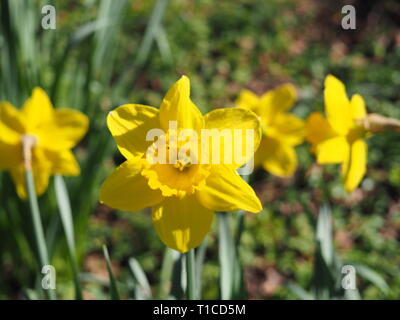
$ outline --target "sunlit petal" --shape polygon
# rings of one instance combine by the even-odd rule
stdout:
[[[347,158],[342,167],[342,177],[344,182],[344,186],[346,191],[350,192],[354,190],[358,186],[362,179],[366,171],[367,155],[367,144],[361,138],[352,143],[350,151]]]
[[[232,211],[240,209],[256,213],[262,210],[262,206],[257,196],[254,191],[238,174],[235,170],[230,167],[223,165],[216,165],[212,167],[211,172],[205,182],[205,185],[201,186],[196,193],[197,197],[201,204],[211,210],[218,211]]]
[[[293,146],[301,144],[304,140],[306,132],[305,126],[305,122],[301,119],[294,115],[287,113],[279,113],[274,119],[273,125],[271,127],[267,127],[266,131],[268,135],[280,140],[289,145]]]
[[[51,122],[53,118],[54,109],[52,104],[48,96],[44,90],[37,87],[33,89],[32,94],[25,103],[22,108],[22,112],[27,120],[28,132],[33,130],[42,124]]]
[[[241,108],[228,108],[224,109],[217,109],[210,112],[205,115],[205,129],[218,129],[222,137],[223,129],[226,133],[229,128],[229,135],[225,138],[220,138],[220,148],[221,164],[233,164],[233,166],[237,168],[244,164],[252,158],[259,145],[261,137],[260,122],[256,114],[249,110]],[[248,139],[251,135],[247,137],[248,131],[251,131],[253,137],[252,142]],[[213,140],[218,138],[218,134],[212,136]],[[225,154],[230,161],[231,162],[225,161]],[[230,145],[225,145],[227,140]],[[243,162],[238,159],[243,157]],[[210,144],[210,155],[211,151],[211,142]],[[251,148],[251,143],[253,143],[253,147]],[[228,156],[229,152],[232,156]]]
[[[167,131],[169,127],[169,121],[177,121],[177,129],[193,129],[198,131],[204,127],[204,120],[202,114],[190,99],[190,81],[186,76],[182,76],[169,90],[162,101],[160,108],[160,122],[163,130]]]
[[[342,163],[347,159],[349,151],[350,146],[345,137],[341,136],[337,136],[332,138],[325,140],[317,145],[316,149],[317,161],[319,164],[338,163]]]
[[[334,130],[339,134],[346,135],[353,123],[351,115],[351,111],[350,104],[349,100],[347,96],[344,84],[338,79],[332,75],[328,75],[325,80],[324,98],[325,102],[325,108],[327,119]]]
[[[159,117],[159,112],[156,108],[148,106],[133,104],[126,104],[128,105],[123,105],[110,112],[107,118],[107,124],[116,142],[121,153],[128,159],[143,155],[146,151],[153,141],[146,141],[146,136],[150,130],[160,128]]]
[[[118,167],[105,181],[101,187],[100,194],[100,201],[109,206],[116,209],[135,211],[140,210],[158,203],[162,200],[161,192],[158,190],[151,190],[146,179],[141,174],[141,163],[135,159],[130,159]]]
[[[184,253],[200,245],[204,238],[211,228],[213,217],[213,212],[205,208],[199,203],[194,195],[188,195],[182,198],[172,197],[165,198],[164,201],[153,208],[152,216],[153,224],[156,229],[159,236],[166,246]]]
[[[351,99],[350,105],[353,119],[361,119],[365,118],[367,114],[365,104],[365,102],[362,96],[358,94],[354,94]]]
[[[297,95],[295,87],[291,84],[285,84],[276,88],[265,93],[261,98],[261,105],[259,113],[261,117],[266,119],[268,121],[272,121],[274,117],[278,114],[286,111],[290,109],[294,104],[296,100]]]
[[[255,157],[258,164],[262,164],[263,168],[274,175],[281,177],[287,177],[293,175],[293,174],[297,168],[298,161],[295,149],[291,146],[282,142],[282,141],[269,137],[267,137],[262,140],[259,150],[257,152]]]

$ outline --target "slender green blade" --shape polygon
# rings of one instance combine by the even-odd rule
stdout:
[[[64,181],[62,177],[56,174],[55,178],[55,185],[56,197],[60,215],[61,220],[66,238],[69,255],[70,262],[73,275],[76,294],[77,299],[82,299],[82,292],[79,279],[79,273],[76,258],[75,238],[74,231],[73,219],[72,214],[68,192]]]
[[[140,299],[151,299],[152,297],[151,288],[149,284],[149,282],[144,271],[137,260],[134,258],[130,258],[129,261],[129,266],[133,276],[138,286],[137,294],[137,298]]]
[[[103,252],[106,262],[108,272],[110,280],[110,287],[111,299],[114,300],[120,300],[119,290],[118,289],[116,279],[113,272],[111,263],[107,247],[104,244],[103,246]]]
[[[327,205],[323,205],[320,209],[317,222],[316,231],[316,246],[313,276],[313,291],[316,299],[329,299],[333,293],[337,277],[340,272],[335,263],[335,254],[333,245],[332,224],[331,210]]]
[[[363,264],[352,264],[356,269],[357,273],[362,277],[369,281],[379,288],[385,295],[389,292],[390,288],[386,281],[385,280],[379,273],[367,266]]]
[[[299,298],[303,300],[314,300],[314,296],[310,293],[305,290],[300,286],[297,284],[293,282],[289,282],[286,286],[289,291],[290,291]]]
[[[169,298],[172,286],[173,274],[175,262],[179,259],[180,254],[176,251],[166,247],[164,254],[160,278],[159,291],[158,295],[160,299],[165,299]]]

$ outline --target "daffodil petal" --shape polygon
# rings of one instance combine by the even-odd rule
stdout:
[[[105,204],[113,208],[122,210],[135,211],[143,209],[161,202],[162,198],[160,190],[151,190],[146,179],[141,174],[142,167],[140,161],[137,159],[131,159],[126,161],[118,167],[115,170],[104,182],[100,191],[100,201]]]
[[[358,94],[354,94],[351,99],[350,105],[353,119],[361,119],[365,118],[367,114],[365,106],[365,102],[362,96]]]
[[[22,155],[22,149],[21,145],[17,144],[9,144],[5,143],[0,140],[0,170],[7,170],[12,168],[22,163],[23,160]],[[0,126],[1,128],[1,123]]]
[[[261,98],[261,105],[259,113],[261,117],[266,119],[267,121],[271,121],[278,113],[284,112],[290,109],[294,104],[296,100],[297,96],[295,87],[291,84],[285,84],[276,88],[265,93]]]
[[[241,108],[249,109],[257,113],[257,110],[260,104],[260,99],[257,95],[250,91],[246,89],[245,89],[240,92],[240,93],[236,101],[235,106]]]
[[[84,114],[76,110],[68,109],[56,109],[55,112],[55,123],[61,139],[65,141],[69,144],[70,148],[74,147],[84,136],[88,130],[89,122],[88,117]]]
[[[177,121],[177,129],[193,129],[198,131],[204,127],[204,120],[202,114],[190,99],[190,82],[188,77],[183,76],[169,89],[162,102],[160,108],[160,121],[162,129],[166,131],[170,128],[170,121]]]
[[[18,145],[21,139],[21,134],[20,134],[15,131],[11,129],[4,123],[0,122],[0,142],[1,142],[8,145]]]
[[[351,192],[358,186],[362,179],[366,171],[367,155],[367,145],[364,140],[359,139],[352,143],[349,155],[345,161],[342,166],[342,176],[345,188],[347,192]]]
[[[269,137],[265,137],[262,141],[259,149],[256,154],[256,163],[262,163],[263,168],[274,175],[281,177],[287,177],[293,175],[293,174],[297,168],[298,163],[295,149],[291,146],[279,140]]]
[[[45,150],[46,158],[51,162],[52,166],[52,174],[57,174],[67,176],[76,176],[80,174],[80,168],[78,163],[75,158],[74,154],[69,150],[55,151],[49,150]]]
[[[337,136],[326,140],[318,144],[316,147],[317,162],[320,164],[337,163],[342,163],[347,159],[350,147],[349,144],[344,136]]]
[[[32,152],[32,172],[34,180],[35,187],[35,191],[38,196],[42,195],[46,190],[48,186],[49,180],[51,173],[51,164],[47,158],[45,154],[43,149],[35,147]],[[27,192],[25,186],[25,170],[22,162],[20,164],[10,169],[11,175],[16,186],[17,192],[20,198],[25,199],[27,198]]]
[[[38,87],[33,89],[32,94],[25,103],[22,108],[22,112],[27,120],[28,131],[30,132],[43,123],[48,123],[52,121],[54,110],[53,106],[48,96],[44,90]]]
[[[241,108],[228,108],[224,109],[217,109],[210,112],[204,116],[206,129],[218,129],[219,134],[212,135],[212,139],[216,139],[223,136],[223,131],[229,130],[230,140],[230,146],[226,145],[225,139],[221,138],[220,141],[220,148],[221,164],[232,165],[237,168],[251,160],[260,143],[261,136],[260,123],[256,114],[249,110]],[[212,141],[210,138],[210,151],[212,153]],[[225,158],[225,153],[231,153],[231,157],[230,155]],[[251,142],[248,137],[254,137]],[[250,134],[247,138],[247,133],[252,133]],[[224,160],[228,158],[228,162]]]
[[[289,145],[293,146],[301,144],[304,140],[306,132],[305,127],[305,122],[301,119],[294,115],[287,113],[279,113],[274,119],[273,124],[268,128],[267,126],[267,133],[275,138],[280,140]]]
[[[332,75],[328,75],[325,80],[324,98],[325,102],[325,108],[327,119],[334,130],[339,134],[343,135],[347,134],[349,130],[352,125],[352,119],[351,114],[350,103],[346,93],[345,87],[343,83],[338,79]]]
[[[213,219],[213,212],[205,208],[199,203],[194,195],[187,195],[182,198],[174,197],[168,197],[162,202],[153,208],[152,215],[153,224],[160,238],[166,246],[184,253],[200,245],[204,238],[211,228]]]
[[[257,196],[254,191],[239,175],[233,168],[223,165],[216,165],[212,166],[210,175],[205,179],[205,184],[199,187],[196,193],[196,195],[201,204],[207,208],[214,211],[225,211],[244,210],[256,213],[262,210],[262,206]]]
[[[307,119],[306,128],[306,138],[309,142],[313,144],[317,144],[327,139],[335,136],[336,134],[331,127],[328,121],[323,117],[321,113],[317,112],[313,112]]]
[[[54,111],[53,118],[46,124],[35,129],[33,133],[37,135],[39,139],[39,143],[48,149],[59,150],[71,149],[80,141],[87,131],[89,123],[87,116],[80,112],[72,109],[59,109]]]
[[[110,112],[107,118],[107,124],[115,140],[121,153],[128,159],[142,156],[153,142],[154,141],[146,141],[146,137],[150,130],[160,128],[159,117],[159,112],[156,108],[148,106],[133,104],[126,104],[128,105],[123,105]]]
[[[0,125],[4,126],[15,133],[22,134],[26,132],[26,123],[24,118],[20,112],[8,102],[0,102]],[[4,134],[1,128],[0,130],[0,140],[4,140],[3,139]]]

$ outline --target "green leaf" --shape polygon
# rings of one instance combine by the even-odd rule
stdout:
[[[129,261],[129,266],[133,276],[138,286],[137,285],[138,290],[136,292],[137,299],[143,300],[152,298],[152,294],[150,285],[144,271],[137,260],[134,258],[130,258]]]
[[[167,299],[170,295],[172,284],[173,273],[175,262],[179,259],[180,253],[167,247],[166,247],[164,252],[164,256],[162,266],[160,279],[159,290],[158,294],[160,299]]]
[[[335,253],[333,245],[332,232],[332,221],[330,208],[325,204],[320,209],[317,222],[316,231],[316,247],[314,263],[312,290],[316,299],[328,299],[332,297],[339,272],[335,259]]]
[[[384,294],[388,293],[390,289],[387,283],[381,275],[369,267],[363,264],[352,264],[356,269],[356,271],[359,275],[372,283],[378,287]]]
[[[230,215],[224,212],[218,213],[219,223],[219,251],[220,273],[220,281],[221,299],[225,300],[236,299],[242,299],[245,293],[243,279],[243,274],[238,252],[230,227]]]
[[[297,284],[293,282],[289,282],[286,286],[288,290],[298,297],[303,300],[313,300],[315,299],[312,293],[310,293],[305,290],[300,286]]]
[[[328,205],[324,204],[320,209],[318,218],[317,222],[316,239],[320,244],[320,248],[322,256],[324,260],[328,266],[332,266],[334,259],[335,254],[333,244],[332,223],[331,210]]]
[[[108,272],[110,281],[111,300],[120,300],[120,297],[116,281],[116,279],[113,272],[111,263],[107,247],[104,244],[103,246],[103,252],[106,262]]]
[[[79,273],[76,258],[75,238],[74,231],[73,219],[72,214],[68,192],[64,181],[62,177],[56,174],[54,181],[57,202],[61,220],[66,238],[69,255],[69,258],[73,275],[76,294],[76,299],[82,299],[82,292],[79,279]]]

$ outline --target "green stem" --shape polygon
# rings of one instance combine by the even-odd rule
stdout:
[[[33,175],[31,170],[26,170],[25,172],[26,186],[27,188],[30,207],[32,220],[33,224],[36,243],[38,250],[39,255],[40,271],[44,266],[49,264],[49,260],[47,248],[39,209],[38,202],[35,189]],[[45,291],[48,298],[52,300],[55,299],[55,292],[50,289]]]
[[[187,299],[189,300],[193,300],[197,299],[196,294],[196,286],[195,267],[195,263],[194,250],[190,250],[185,254],[186,262],[186,267],[187,283],[187,287],[186,292],[187,290]]]

